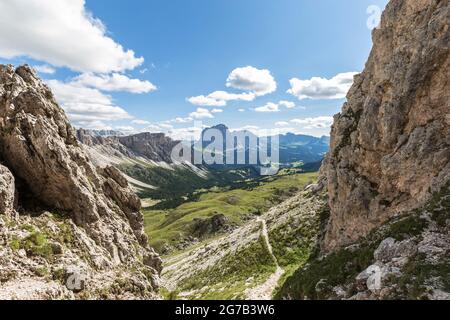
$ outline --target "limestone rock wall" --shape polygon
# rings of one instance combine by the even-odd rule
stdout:
[[[391,0],[383,14],[380,27],[373,32],[374,45],[364,71],[356,77],[341,113],[336,115],[332,131],[331,150],[321,171],[327,176],[331,216],[323,247],[326,252],[353,242],[394,215],[420,206],[435,192],[439,190],[450,178],[450,56],[449,52],[450,34],[450,0]]]
[[[16,69],[10,65],[0,65],[0,214],[6,214],[12,225],[20,224],[21,218],[17,211],[27,216],[26,210],[34,211],[33,215],[39,215],[43,209],[59,214],[71,221],[79,234],[84,234],[96,248],[97,254],[89,258],[95,267],[103,271],[118,268],[148,268],[148,273],[156,280],[161,269],[161,261],[157,254],[147,245],[147,238],[144,232],[140,201],[128,186],[126,179],[115,169],[111,167],[100,169],[93,165],[76,139],[75,132],[47,86],[41,81],[30,67],[23,66]],[[7,243],[21,244],[20,239],[7,239]],[[30,197],[36,202],[35,207],[25,204]]]

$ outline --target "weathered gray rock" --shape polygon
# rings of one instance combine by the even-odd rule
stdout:
[[[14,177],[22,183],[18,189],[18,198],[21,202],[21,188],[26,189],[39,204],[35,209],[37,211],[47,207],[70,221],[62,232],[71,234],[63,241],[71,241],[71,246],[61,243],[62,235],[52,235],[52,241],[45,238],[59,228],[55,222],[52,214],[43,214],[37,218],[21,218],[15,219],[21,223],[26,222],[29,230],[33,230],[39,225],[42,248],[36,248],[37,256],[52,254],[60,256],[59,259],[70,266],[84,264],[87,258],[96,269],[86,267],[90,283],[86,282],[87,291],[98,293],[95,282],[105,282],[114,285],[114,274],[121,272],[126,274],[130,282],[137,283],[146,290],[141,290],[141,298],[155,293],[158,275],[161,270],[161,260],[147,242],[147,238],[144,232],[140,201],[128,186],[126,179],[114,168],[97,169],[91,162],[77,140],[74,132],[63,111],[58,105],[48,87],[41,81],[30,67],[24,66],[15,69],[11,66],[0,65],[0,157],[7,168],[0,165],[0,212],[13,210],[15,198]],[[30,276],[29,271],[36,264],[42,262],[42,258],[12,256],[22,260],[22,268],[16,270],[18,277],[25,275]],[[19,239],[30,236],[18,228],[4,231]],[[139,297],[139,291],[129,293],[134,287],[130,284],[129,290],[117,290],[116,297],[126,293],[127,297]],[[71,249],[73,245],[77,248],[76,255]],[[13,250],[22,243],[17,240]],[[0,267],[9,259],[0,262]],[[124,271],[128,268],[135,271]]]
[[[131,150],[135,153],[143,156],[151,160],[158,161],[163,161],[168,163],[172,162],[171,158],[171,154],[173,149],[180,141],[175,141],[161,133],[141,133],[136,135],[121,137],[118,138],[121,144],[125,146]]]
[[[5,167],[0,164],[0,215],[3,214],[8,215],[14,210],[15,196],[15,182],[14,177],[7,167]]]
[[[175,141],[161,133],[143,133],[127,136],[120,135],[112,136],[102,136],[97,134],[91,130],[78,129],[76,133],[78,140],[83,144],[87,146],[101,151],[102,154],[108,154],[112,156],[122,155],[128,157],[142,157],[142,158],[158,162],[162,161],[168,163],[172,163],[171,156],[172,150],[180,141]]]
[[[386,262],[393,260],[395,258],[406,258],[412,256],[417,250],[417,246],[413,240],[406,240],[399,242],[392,238],[384,239],[374,253],[374,257],[377,261]]]
[[[381,21],[381,26],[373,32],[374,46],[363,73],[356,77],[341,113],[336,115],[332,131],[331,150],[321,170],[327,177],[331,218],[323,247],[326,252],[353,242],[398,213],[418,208],[429,199],[431,193],[439,190],[450,178],[450,83],[448,79],[450,67],[449,43],[450,39],[450,2],[435,0],[392,0],[388,4]]]

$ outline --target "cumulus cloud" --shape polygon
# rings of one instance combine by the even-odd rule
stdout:
[[[294,102],[288,101],[283,101],[285,100],[281,101],[280,100],[279,105],[286,107],[288,109],[292,109],[296,107],[294,106],[296,106]]]
[[[242,108],[238,109],[238,112],[245,112],[246,110]]]
[[[130,126],[117,126],[113,129],[119,131],[125,134],[133,134],[138,132],[134,127]]]
[[[256,99],[256,97],[265,95],[274,92],[277,88],[277,83],[268,69],[260,70],[250,66],[242,68],[236,68],[230,73],[226,82],[226,86],[232,88],[247,91],[240,93],[232,93],[225,91],[215,91],[207,95],[194,96],[187,99],[191,104],[199,106],[220,107],[226,106],[229,101],[252,101]]]
[[[289,122],[283,121],[278,121],[280,122],[276,122],[275,125],[280,127],[284,127],[289,125]]]
[[[271,74],[269,70],[265,69],[260,70],[251,66],[241,68],[237,68],[232,71],[228,77],[227,81],[226,86],[229,87],[246,91],[252,92],[258,96],[262,96],[274,92],[277,88],[277,84],[274,78]]]
[[[290,79],[291,88],[287,92],[295,96],[300,100],[307,99],[311,99],[315,100],[322,99],[341,99],[345,97],[353,82],[353,77],[358,73],[354,72],[348,72],[346,73],[341,73],[330,79],[318,77],[314,77],[308,80],[303,80],[296,78]]]
[[[173,127],[171,124],[167,123],[160,123],[159,126],[164,129],[172,129]]]
[[[191,122],[193,121],[193,118],[191,117],[184,117],[186,118],[181,117],[177,117],[177,118],[170,120],[169,122],[173,123],[177,123],[179,124]]]
[[[214,118],[214,117],[211,112],[207,109],[201,108],[197,108],[197,110],[196,111],[189,114],[189,117],[195,119],[199,119]]]
[[[202,95],[188,98],[189,102],[194,105],[200,106],[221,107],[226,106],[228,101],[253,101],[256,97],[256,95],[252,93],[244,93],[236,94],[230,93],[223,91],[216,91],[206,96]]]
[[[193,140],[191,139],[196,140],[200,138],[203,129],[204,128],[192,126],[194,127],[178,128],[172,129],[166,132],[168,136],[175,140],[188,141]]]
[[[281,111],[280,107],[284,107],[288,109],[296,108],[295,107],[295,103],[288,101],[286,101],[282,100],[277,103],[269,102],[263,106],[255,108],[254,110],[257,112],[266,112],[264,113],[273,112],[279,112]]]
[[[220,109],[214,108],[216,109],[212,109],[211,112],[212,113],[222,113],[223,111],[224,110]]]
[[[290,122],[297,125],[301,126],[305,129],[317,129],[330,128],[333,123],[333,117],[329,116],[321,116],[319,117],[310,118],[298,119],[292,119]]]
[[[142,131],[154,133],[158,133],[164,131],[161,127],[156,124],[151,124],[149,125]]]
[[[280,111],[279,106],[280,105],[270,102],[265,105],[260,107],[255,108],[255,111],[258,112],[265,113],[274,112],[278,112]]]
[[[223,100],[216,100],[208,96],[201,95],[199,96],[191,97],[187,99],[191,104],[199,106],[200,106],[221,107],[226,106],[227,102]]]
[[[56,69],[48,65],[43,64],[45,65],[40,65],[34,66],[34,69],[40,73],[50,74],[54,74],[56,71]]]
[[[144,81],[137,79],[132,79],[122,74],[114,73],[110,75],[97,75],[90,73],[85,73],[73,79],[73,83],[81,86],[95,88],[105,91],[122,91],[134,93],[138,94],[151,92],[157,89],[153,84],[148,81]]]
[[[57,100],[65,110],[70,120],[74,122],[75,125],[82,122],[86,123],[89,122],[93,123],[95,122],[120,120],[127,119],[132,119],[132,116],[128,114],[125,110],[120,107],[115,105],[111,97],[102,93],[99,90],[90,88],[80,87],[70,83],[66,83],[56,80],[51,80],[47,83],[53,91]]]
[[[148,125],[151,123],[148,121],[139,119],[135,119],[135,120],[130,121],[134,124],[141,125]]]
[[[119,72],[136,68],[144,62],[143,57],[137,57],[132,50],[127,50],[107,35],[107,31],[102,22],[87,11],[84,0],[1,0],[0,5],[0,57],[8,59],[20,57],[30,57],[36,60],[43,61],[58,67],[67,67],[75,71],[84,72],[96,72],[100,73]]]
[[[76,128],[81,128],[95,130],[112,130],[113,128],[109,125],[103,122],[103,121],[94,120],[92,121],[79,121],[74,124]]]

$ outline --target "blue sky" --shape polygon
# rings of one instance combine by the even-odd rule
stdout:
[[[346,90],[352,72],[361,72],[371,48],[371,31],[366,24],[372,15],[366,11],[371,4],[383,8],[388,0],[324,0],[320,1],[304,0],[132,0],[61,0],[57,11],[52,0],[4,0],[0,6],[0,63],[28,63],[38,68],[41,75],[50,85],[75,126],[142,131],[165,131],[177,137],[186,133],[196,119],[207,125],[224,123],[232,128],[273,129],[321,135],[329,131],[330,117],[339,111],[345,99],[335,89]],[[224,102],[220,99],[205,105],[204,98],[216,91],[223,91],[252,101],[231,100]],[[30,20],[30,26],[12,26],[19,18],[24,21]],[[187,99],[199,96],[204,99],[194,99],[195,105]],[[323,79],[304,83],[314,77]]]

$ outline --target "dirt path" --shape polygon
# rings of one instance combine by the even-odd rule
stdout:
[[[284,273],[284,271],[279,265],[277,259],[273,253],[273,250],[269,240],[266,221],[261,218],[256,219],[261,225],[261,235],[265,242],[268,249],[269,253],[275,262],[277,267],[276,271],[262,284],[246,291],[247,298],[250,300],[271,300],[274,291],[281,277]]]

